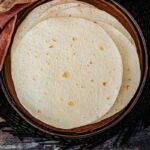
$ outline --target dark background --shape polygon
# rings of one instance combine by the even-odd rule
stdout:
[[[107,132],[102,135],[98,135],[89,139],[83,140],[85,141],[77,140],[75,141],[55,140],[50,136],[48,140],[46,135],[43,134],[33,128],[20,118],[10,106],[4,96],[0,89],[0,117],[6,120],[0,123],[0,150],[11,149],[23,150],[24,149],[40,150],[43,149],[47,150],[54,149],[68,149],[66,150],[73,149],[77,150],[80,149],[87,149],[92,150],[90,149],[118,150],[150,150],[150,78],[148,78],[144,91],[139,100],[137,104],[128,116],[114,128],[108,132]],[[115,0],[124,6],[134,17],[136,19],[142,30],[146,40],[148,51],[148,55],[150,55],[150,0]]]

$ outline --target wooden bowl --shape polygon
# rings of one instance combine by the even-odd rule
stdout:
[[[4,93],[7,99],[12,106],[17,112],[20,116],[30,124],[41,131],[48,134],[55,135],[60,137],[76,139],[74,138],[83,138],[87,137],[106,131],[111,128],[123,119],[131,110],[137,102],[141,94],[146,81],[148,68],[148,64],[147,51],[145,41],[141,31],[135,20],[133,18],[124,8],[117,3],[115,2],[111,2],[103,0],[83,0],[86,2],[96,6],[98,8],[107,12],[112,15],[120,21],[130,33],[132,36],[135,42],[140,61],[141,70],[142,76],[139,88],[133,98],[130,102],[126,108],[117,114],[100,122],[89,125],[84,126],[77,128],[65,130],[63,129],[56,128],[44,123],[39,120],[35,118],[22,106],[17,97],[14,86],[12,81],[11,72],[10,49],[7,55],[1,75],[1,85]],[[23,15],[19,18],[17,22],[16,29],[29,12],[35,7],[42,4],[43,3],[47,1],[45,0],[46,1],[41,1],[36,3],[32,5],[29,9],[22,13]]]

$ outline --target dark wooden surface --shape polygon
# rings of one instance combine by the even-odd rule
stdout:
[[[41,150],[41,149],[48,150],[54,149],[58,150],[65,149],[69,150],[73,149],[74,150],[87,149],[92,150],[90,149],[98,150],[96,149],[113,150],[149,150],[150,148],[150,89],[150,78],[149,78],[143,93],[138,103],[130,114],[117,126],[103,135],[99,135],[95,137],[81,141],[77,141],[55,140],[51,137],[47,138],[47,136],[39,132],[30,126],[19,117],[11,107],[8,103],[4,96],[0,90],[0,117],[4,119],[0,123],[0,150]],[[149,0],[116,0],[128,9],[132,14],[137,21],[141,28],[145,37],[147,43],[148,51],[150,51],[150,2]]]

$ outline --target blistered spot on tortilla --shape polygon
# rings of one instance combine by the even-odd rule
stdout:
[[[87,63],[87,67],[90,67],[89,63],[88,65]]]
[[[76,82],[76,86],[79,86],[78,82],[77,84]]]
[[[75,56],[76,54],[74,51],[73,55]]]
[[[70,41],[69,39],[70,45],[70,47],[73,47],[74,42],[78,41],[77,40],[77,38],[76,37],[72,37]]]
[[[128,81],[131,81],[131,78],[129,78]]]
[[[37,79],[34,77],[31,79],[34,81]]]
[[[74,42],[78,39],[76,37],[72,37],[72,41]]]
[[[69,74],[66,70],[63,74],[64,79],[65,78],[68,78],[69,76]]]
[[[107,82],[102,82],[102,85],[105,86],[107,85]]]
[[[37,113],[41,113],[41,110],[39,109],[38,108]]]
[[[49,67],[50,65],[50,63],[47,59],[46,62]]]
[[[87,65],[87,67],[91,67],[89,66],[93,64],[93,63],[91,60]]]
[[[68,104],[68,106],[72,107],[76,104],[72,101],[69,101]]]
[[[127,68],[127,71],[130,71],[130,68]]]
[[[87,67],[90,67],[90,64],[87,64]]]
[[[84,89],[84,87],[85,86],[81,85],[81,89]]]
[[[111,98],[109,97],[105,98],[108,100]]]
[[[102,46],[100,46],[99,49],[100,51],[104,51],[104,47]]]
[[[93,22],[97,24],[97,21],[95,21]]]
[[[127,90],[128,90],[130,86],[128,85],[126,86]]]
[[[73,47],[73,43],[72,44],[71,42],[70,47]]]
[[[55,46],[52,44],[48,46],[50,47],[48,48],[53,48]]]
[[[53,42],[57,42],[57,40],[53,38],[52,39]]]
[[[69,13],[68,17],[72,17],[71,13],[70,15]]]
[[[83,12],[80,6],[82,5],[79,5],[81,4],[77,5],[77,7],[76,7],[79,12],[82,13]]]
[[[93,78],[92,80],[91,78],[91,82],[94,82]]]
[[[92,60],[91,62],[90,60],[90,64],[93,64]]]

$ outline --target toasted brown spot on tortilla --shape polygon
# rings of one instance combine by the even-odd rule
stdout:
[[[73,47],[73,43],[72,44],[71,42],[70,47]]]
[[[63,76],[64,78],[68,78],[69,77],[69,73],[65,71],[63,74]]]
[[[77,84],[76,82],[76,86],[79,86],[78,82]]]
[[[111,98],[109,97],[105,98],[108,100]]]
[[[91,62],[90,60],[90,64],[93,64],[92,60]]]
[[[97,23],[97,21],[94,21],[94,23]]]
[[[127,68],[127,71],[130,71],[130,68]]]
[[[87,64],[88,67],[91,65]]]
[[[75,56],[76,54],[74,51],[73,55]]]
[[[69,101],[68,104],[68,105],[72,107],[76,104],[72,101]]]
[[[131,81],[131,78],[129,78],[128,81]]]
[[[31,79],[35,81],[37,79],[34,77]]]
[[[100,51],[104,51],[104,47],[102,46],[100,46],[99,49]]]
[[[49,48],[53,48],[55,46],[53,45],[49,45]]]
[[[72,41],[76,41],[77,39],[78,38],[72,37]]]
[[[57,40],[53,38],[52,40],[53,42],[57,42]]]
[[[82,13],[83,12],[80,6],[82,5],[77,5],[77,10]]]
[[[128,90],[130,86],[128,85],[126,87]]]
[[[37,113],[41,113],[41,110],[39,109],[38,108]]]
[[[72,15],[70,14],[67,16],[72,17]]]
[[[84,87],[82,84],[81,86],[82,90]]]
[[[93,78],[92,80],[91,78],[91,82],[94,82]]]
[[[105,86],[107,85],[107,82],[103,82],[102,85]]]
[[[46,60],[47,65],[51,66],[50,65],[50,64],[48,60]]]

